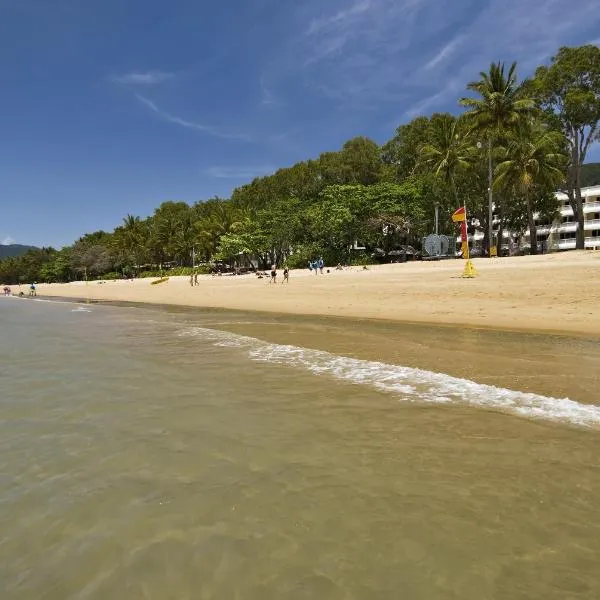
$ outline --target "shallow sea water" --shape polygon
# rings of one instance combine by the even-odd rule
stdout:
[[[600,466],[597,458],[600,439],[600,351],[598,341],[377,323],[254,315],[216,311],[186,311],[44,302],[1,298],[0,303],[0,595],[1,599],[261,599],[275,598],[414,599],[600,598]]]

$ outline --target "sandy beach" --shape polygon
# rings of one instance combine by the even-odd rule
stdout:
[[[150,279],[119,281],[38,285],[38,295],[45,296],[261,311],[292,314],[323,315],[483,327],[591,335],[600,337],[600,252],[569,252],[549,255],[473,260],[479,275],[473,279],[461,278],[464,262],[457,260],[372,266],[367,271],[357,266],[316,276],[307,270],[291,271],[289,284],[281,284],[281,270],[276,286],[253,275],[215,277],[204,275],[199,277],[199,285],[191,288],[188,277],[173,277],[167,282],[152,286]]]

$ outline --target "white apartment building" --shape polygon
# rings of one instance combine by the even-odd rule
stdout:
[[[547,242],[546,247],[550,250],[566,250],[575,248],[576,229],[577,227],[567,195],[559,192],[556,196],[559,204],[559,216],[551,225],[540,225],[537,231],[538,241]],[[581,189],[583,204],[585,244],[585,249],[600,249],[600,185],[583,188]],[[530,236],[527,234],[527,243]]]
[[[541,223],[536,217],[538,246],[541,251],[554,251],[575,249],[577,224],[574,219],[573,212],[566,194],[557,191],[556,196],[559,206],[559,215],[551,224]],[[600,185],[583,188],[581,190],[583,202],[585,241],[585,249],[600,249]],[[503,232],[502,248],[504,252],[514,253],[520,249],[524,250],[530,248],[529,232],[527,229],[520,238],[508,231]],[[483,231],[477,229],[474,235],[469,236],[470,241],[476,246],[484,237]],[[497,233],[498,228],[495,222],[494,233]]]

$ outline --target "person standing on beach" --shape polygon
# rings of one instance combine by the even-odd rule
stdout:
[[[283,279],[282,284],[286,282],[289,283],[289,269],[287,266],[284,268],[283,275]]]
[[[190,277],[190,286],[193,286],[194,285],[194,281],[193,274],[191,274]]]
[[[36,290],[35,282],[32,282],[30,286],[30,296],[35,296],[37,295]]]
[[[194,274],[194,284],[195,286],[199,285],[198,282],[198,274],[196,271]]]
[[[320,257],[318,262],[318,266],[321,274],[323,274],[324,262],[322,257]]]
[[[276,283],[276,279],[277,275],[276,266],[274,263],[271,267],[271,276],[270,283]]]

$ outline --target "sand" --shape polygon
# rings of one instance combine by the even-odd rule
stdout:
[[[473,260],[479,275],[473,279],[461,278],[464,261],[415,262],[371,267],[367,270],[355,267],[314,276],[308,269],[291,272],[289,284],[281,284],[281,271],[276,286],[253,275],[215,277],[199,275],[199,285],[191,288],[188,277],[171,277],[167,283],[152,286],[150,279],[98,283],[40,284],[37,295],[96,300],[108,300],[300,314],[329,315],[402,321],[576,334],[600,337],[600,252],[574,251],[549,255]]]

